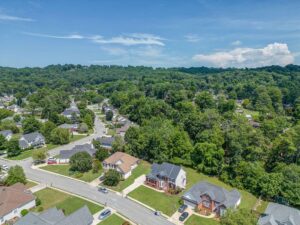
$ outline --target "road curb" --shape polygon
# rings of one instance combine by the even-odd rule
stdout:
[[[127,198],[145,207],[154,212],[156,211],[158,211],[153,208],[135,199],[127,195],[126,198]],[[164,217],[169,220],[171,218],[165,214],[161,212],[161,215]]]

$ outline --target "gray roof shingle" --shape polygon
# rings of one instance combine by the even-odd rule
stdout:
[[[59,158],[62,159],[68,159],[75,154],[79,152],[86,152],[90,155],[93,156],[95,154],[96,150],[91,144],[84,144],[82,145],[77,145],[73,148],[70,150],[61,150],[60,153]]]
[[[235,189],[231,191],[227,191],[227,190],[221,187],[212,184],[208,182],[200,182],[196,184],[192,187],[192,188],[185,193],[184,192],[183,198],[189,201],[191,201],[195,203],[195,204],[199,204],[201,201],[201,196],[205,194],[207,194],[214,201],[224,205],[224,206],[228,208],[230,207],[234,207],[240,199],[241,197],[240,193]]]
[[[65,216],[62,211],[63,210],[58,210],[55,208],[51,208],[44,212],[40,214],[30,212],[25,216],[15,223],[15,225],[90,225],[93,221],[93,217],[90,212],[87,206],[84,206],[68,216]]]
[[[181,167],[176,165],[164,162],[165,163],[159,164],[155,163],[152,165],[150,174],[147,175],[148,178],[152,178],[166,177],[171,180],[174,181],[175,181],[181,169]]]
[[[269,203],[267,208],[265,212],[264,211],[265,216],[260,217],[259,221],[258,222],[259,225],[300,225],[300,210],[287,206],[275,203]]]

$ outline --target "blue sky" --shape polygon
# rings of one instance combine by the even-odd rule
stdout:
[[[300,58],[300,1],[286,0],[164,0],[55,0],[48,1],[35,0],[0,0],[0,65],[17,67],[32,66],[45,66],[51,64],[58,64],[71,63],[75,64],[140,65],[159,67],[188,66],[245,67],[251,67],[271,65],[285,65],[290,63],[299,64]]]

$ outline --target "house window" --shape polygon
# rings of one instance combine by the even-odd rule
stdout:
[[[203,206],[207,208],[210,208],[211,207],[211,203],[208,201],[203,201]]]

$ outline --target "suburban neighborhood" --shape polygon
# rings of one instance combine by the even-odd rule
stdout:
[[[217,224],[219,219],[226,214],[227,209],[236,210],[248,201],[244,194],[236,189],[230,189],[217,185],[211,178],[194,180],[192,184],[189,179],[193,170],[167,162],[151,164],[127,153],[114,150],[115,143],[118,138],[124,139],[124,135],[129,126],[136,126],[131,121],[119,115],[117,110],[111,106],[106,101],[104,106],[89,106],[95,114],[94,132],[89,136],[82,135],[81,139],[62,146],[49,149],[42,160],[37,163],[23,162],[26,176],[26,168],[47,175],[58,176],[62,179],[71,179],[76,183],[83,182],[107,199],[108,194],[118,196],[139,205],[151,211],[154,218],[159,216],[161,220],[156,224],[191,224],[188,222],[198,220],[204,222],[210,220]],[[94,199],[88,200],[84,199],[80,206],[68,213],[58,205],[54,205],[44,208],[40,206],[41,202],[38,193],[55,187],[51,181],[44,183],[33,176],[34,182],[29,182],[34,186],[28,187],[20,182],[7,187],[1,187],[1,224],[12,223],[20,225],[39,224],[75,224],[82,225],[101,224],[101,220],[112,217],[133,224],[149,224],[143,220],[138,221],[133,218],[124,217],[121,212],[114,208],[104,199],[97,203],[93,203]],[[297,209],[275,203],[269,203],[267,207],[258,220],[258,225],[276,224],[288,222],[296,225],[300,215]],[[37,131],[21,135],[18,141],[19,148],[23,151],[37,151],[47,146],[46,139],[40,132]],[[94,172],[71,172],[72,163],[77,155],[82,153],[91,159],[90,163]],[[73,99],[70,107],[61,114],[77,123],[80,113]],[[57,127],[67,130],[70,135],[79,134],[78,128],[80,124],[69,124],[65,123]],[[0,160],[4,173],[2,179],[8,176],[8,168],[5,164],[19,162],[15,160],[6,162],[5,153]],[[1,135],[8,141],[15,135],[9,130],[2,130]],[[96,204],[100,210],[95,213],[87,206],[86,201],[92,201],[88,204]],[[98,170],[93,167],[100,157],[102,161]],[[159,206],[155,201],[156,197],[165,200]],[[115,132],[110,132],[113,123],[122,128],[116,128]],[[107,119],[106,113],[110,114],[112,111],[111,122]],[[60,190],[55,188],[53,192],[68,191],[64,189]],[[176,204],[172,205],[173,198],[178,199]],[[77,198],[83,198],[81,193]],[[108,132],[114,134],[109,136]],[[165,211],[165,207],[170,208]]]

